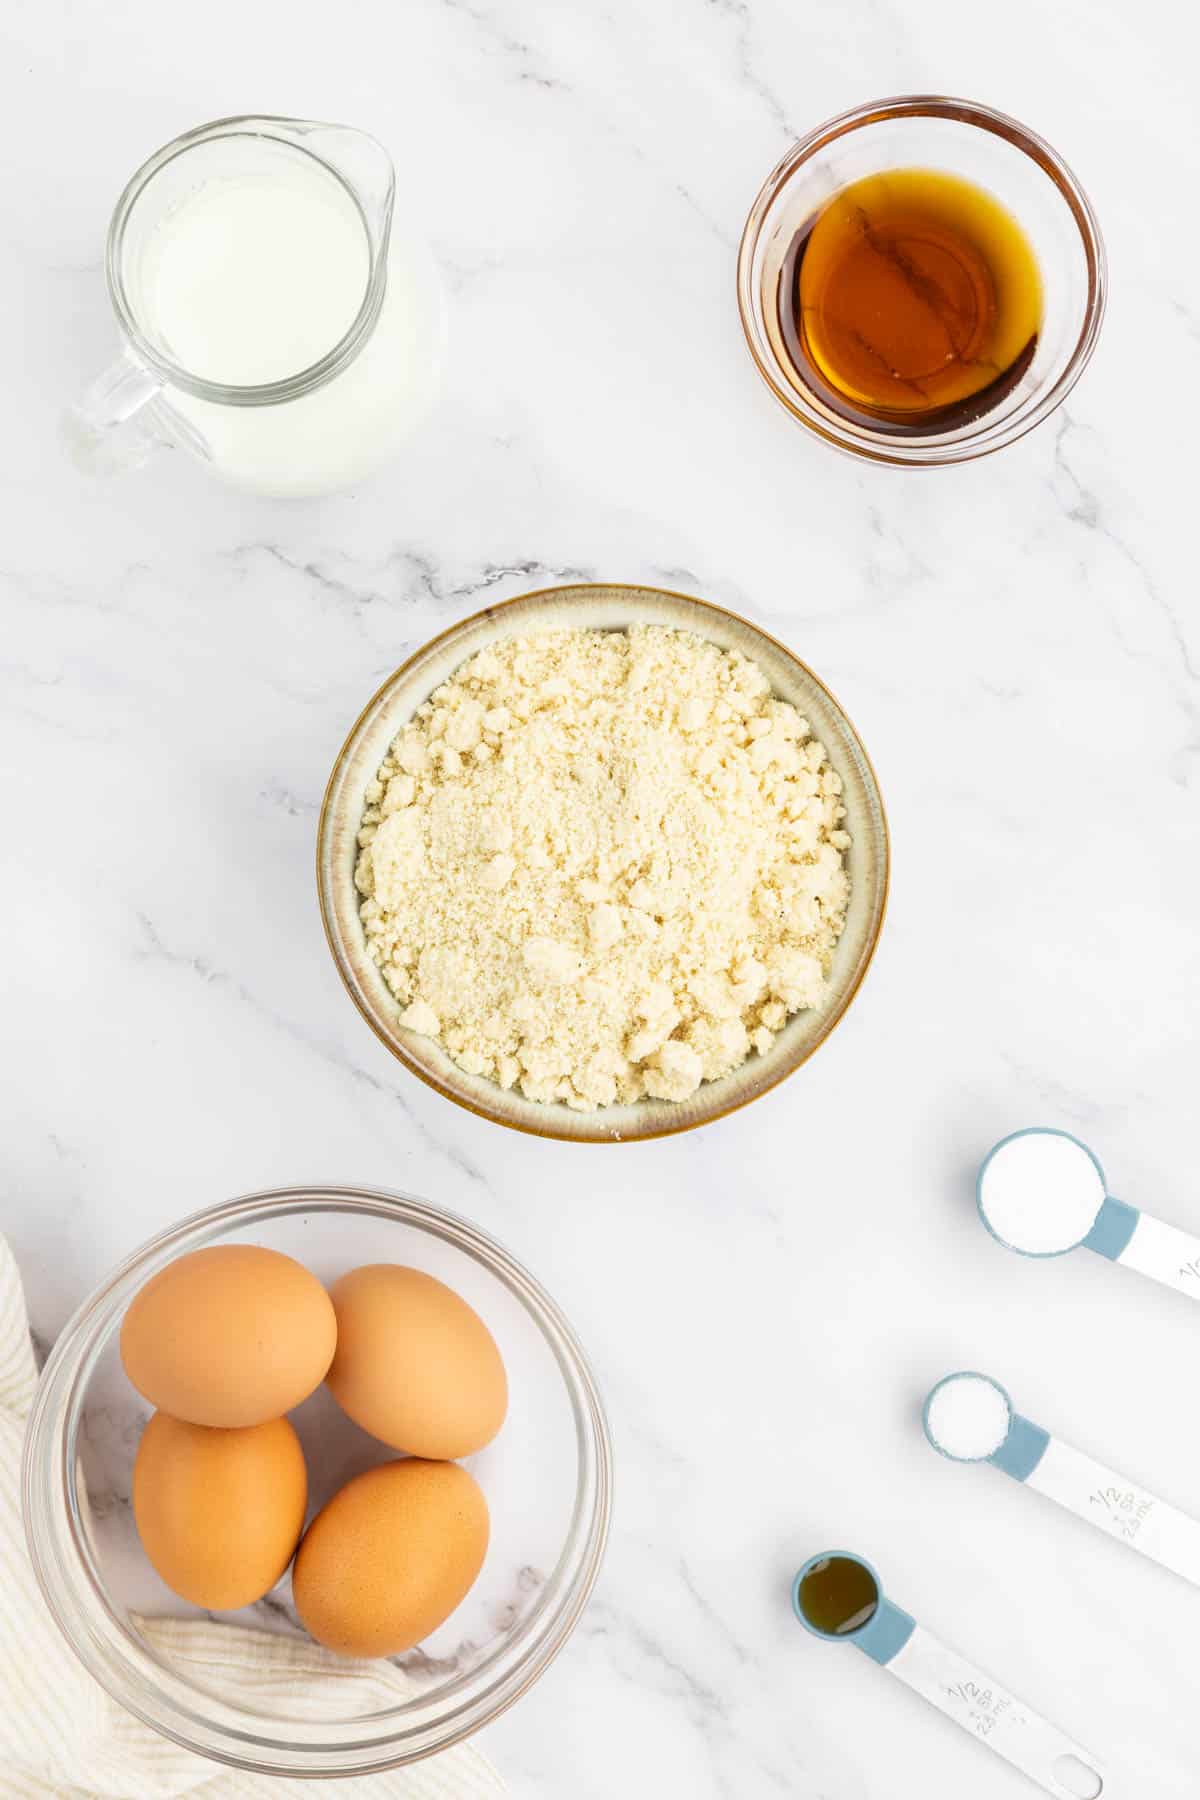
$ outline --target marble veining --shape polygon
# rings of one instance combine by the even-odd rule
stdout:
[[[47,0],[11,8],[0,27],[0,109],[21,152],[0,175],[7,430],[0,448],[0,782],[3,786],[5,1121],[0,1137],[0,1220],[23,1266],[40,1350],[104,1271],[152,1232],[197,1207],[255,1188],[329,1179],[408,1189],[469,1215],[524,1259],[565,1308],[593,1356],[617,1439],[617,1517],[602,1581],[565,1654],[482,1742],[524,1800],[1016,1800],[1021,1780],[849,1649],[812,1643],[790,1619],[788,1579],[813,1549],[842,1543],[874,1560],[898,1604],[1109,1761],[1114,1796],[1183,1800],[1197,1789],[1195,1595],[1181,1582],[984,1472],[943,1465],[920,1439],[919,1403],[936,1378],[961,1365],[992,1369],[1045,1425],[1200,1517],[1200,1442],[1165,1373],[1194,1366],[1197,1322],[1186,1301],[1088,1256],[1028,1264],[997,1249],[973,1216],[972,1171],[992,1141],[1024,1123],[1063,1124],[1094,1143],[1118,1196],[1200,1230],[1192,1125],[1197,1064],[1200,692],[1191,421],[1200,395],[1199,253],[1187,232],[1200,172],[1185,24],[1166,0],[973,13],[947,0],[661,0],[423,0],[318,19],[276,1],[211,0],[184,57],[150,0],[87,9]],[[319,926],[312,863],[317,809],[334,756],[366,698],[419,643],[476,608],[534,587],[584,579],[658,582],[745,612],[791,645],[838,693],[876,763],[894,838],[894,893],[878,959],[849,1017],[808,1067],[768,1099],[700,1134],[638,1147],[579,1149],[501,1134],[407,1078],[343,995]],[[360,491],[313,504],[272,504],[221,490],[176,456],[106,484],[77,476],[58,447],[57,413],[112,353],[100,258],[107,213],[144,155],[192,124],[254,105],[358,123],[388,143],[400,171],[401,217],[421,220],[446,273],[453,306],[447,386],[437,411],[401,461]],[[1015,113],[1061,149],[1093,197],[1109,246],[1113,302],[1094,364],[1057,417],[1004,454],[959,470],[913,475],[859,467],[803,437],[758,382],[737,326],[733,258],[749,202],[794,135],[873,95],[958,91]],[[128,1468],[139,1421],[116,1403],[88,1421],[103,1526],[129,1537]]]

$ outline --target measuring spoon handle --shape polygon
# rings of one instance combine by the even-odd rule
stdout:
[[[1109,1535],[1130,1545],[1155,1561],[1200,1587],[1200,1523],[1106,1466],[1056,1438],[1050,1436],[1039,1462],[1025,1478],[1027,1486],[1043,1493]]]
[[[1097,1800],[1105,1793],[1104,1775],[1096,1758],[918,1624],[886,1666],[888,1670],[963,1729],[973,1735],[1058,1800]]]
[[[1109,1250],[1102,1244],[1091,1244],[1126,1266],[1200,1301],[1200,1238],[1125,1204],[1108,1200],[1104,1209],[1119,1208],[1118,1219],[1125,1215],[1122,1222],[1130,1228],[1125,1242],[1118,1248]]]

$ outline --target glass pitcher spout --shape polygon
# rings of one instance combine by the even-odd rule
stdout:
[[[263,134],[290,140],[317,157],[341,178],[362,212],[374,254],[382,262],[386,257],[395,200],[395,170],[389,153],[376,138],[358,129],[335,124],[268,117],[238,121],[246,129],[261,127]]]

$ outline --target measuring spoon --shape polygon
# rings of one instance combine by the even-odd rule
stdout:
[[[1103,1171],[1093,1151],[1068,1133],[1049,1128],[1029,1128],[1006,1137],[993,1148],[980,1168],[976,1201],[984,1225],[1003,1246],[1029,1256],[1054,1256],[1082,1246],[1200,1300],[1200,1239],[1110,1196]]]
[[[908,1614],[885,1598],[876,1572],[864,1559],[846,1551],[828,1551],[808,1559],[792,1582],[792,1606],[800,1622],[819,1639],[849,1641],[1016,1768],[1059,1800],[1099,1800],[1106,1783],[1097,1759],[921,1627]]]
[[[948,1459],[961,1462],[986,1461],[1191,1582],[1200,1585],[1200,1523],[1016,1413],[1006,1389],[989,1377],[970,1370],[948,1375],[930,1391],[923,1413],[925,1435],[933,1448]]]

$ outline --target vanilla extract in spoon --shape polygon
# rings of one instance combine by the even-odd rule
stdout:
[[[1042,318],[1042,284],[1037,260],[1022,227],[990,193],[959,177],[933,169],[907,168],[870,175],[845,187],[799,230],[787,252],[778,278],[779,333],[797,379],[843,417],[861,424],[916,432],[952,430],[981,416],[1015,387],[1032,363]]]

